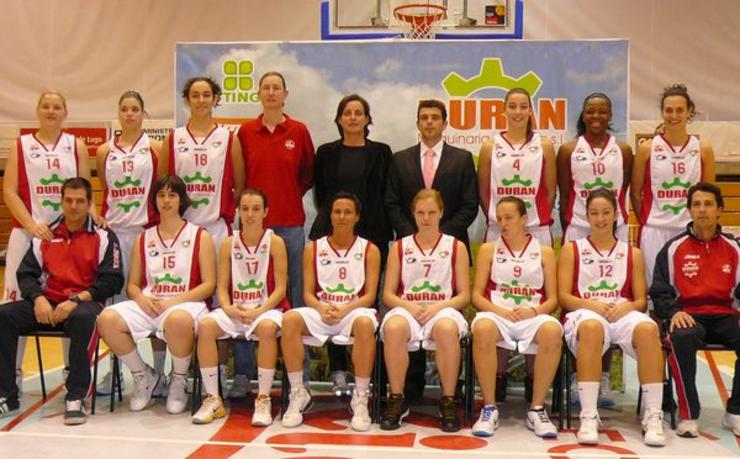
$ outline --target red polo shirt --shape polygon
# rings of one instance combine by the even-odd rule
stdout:
[[[272,133],[262,124],[262,114],[256,119],[243,123],[237,133],[242,147],[246,169],[245,180],[245,187],[261,189],[268,196],[269,212],[265,222],[266,227],[283,226],[303,226],[306,218],[302,203],[302,195],[312,187],[313,176],[314,148],[308,129],[304,124],[285,115],[285,121],[277,125]]]

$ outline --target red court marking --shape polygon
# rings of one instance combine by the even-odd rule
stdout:
[[[700,435],[705,438],[706,438],[711,441],[717,441],[718,439],[718,437],[714,436],[711,434],[707,432],[700,430],[699,431],[699,435]]]
[[[716,386],[723,404],[726,405],[729,395],[715,361],[714,357],[710,351],[704,351],[705,356]],[[740,437],[735,436],[736,443],[739,449],[740,447]]]
[[[48,393],[45,401],[43,398],[33,404],[3,427],[0,431],[7,432],[11,430],[38,410],[47,402],[52,399],[62,391],[64,387],[63,383]],[[98,362],[108,355],[110,351],[106,350],[103,354],[99,355]]]
[[[287,444],[302,445],[313,444],[336,445],[371,446],[408,447],[413,447],[416,436],[416,434],[412,433],[397,435],[359,434],[337,434],[315,433],[291,433],[289,434],[279,434],[271,437],[266,440],[266,444]]]
[[[310,412],[304,415],[304,424],[319,429],[329,431],[337,431],[348,430],[348,426],[340,424],[334,421],[343,420],[350,420],[350,413],[345,409],[343,410],[337,410]]]
[[[488,445],[488,442],[479,438],[469,436],[455,435],[436,435],[434,436],[426,437],[419,441],[421,444],[430,448],[446,450],[469,450],[482,448]]]
[[[405,420],[407,423],[422,427],[425,427],[437,429],[440,427],[440,422],[438,417],[427,414],[421,413],[411,412],[409,416]]]
[[[625,448],[608,445],[581,445],[576,443],[574,444],[565,444],[552,447],[547,452],[554,459],[568,459],[569,456],[562,454],[575,450],[598,450],[607,451],[619,454],[625,455],[627,456],[621,456],[622,459],[637,459],[638,455],[635,452]]]

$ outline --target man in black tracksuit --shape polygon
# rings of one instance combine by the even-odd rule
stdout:
[[[113,232],[95,226],[88,213],[92,204],[92,188],[85,178],[70,178],[62,186],[62,216],[49,226],[54,236],[50,241],[34,238],[17,271],[18,283],[23,299],[0,307],[0,416],[12,414],[19,409],[19,394],[15,379],[15,361],[19,334],[37,330],[63,330],[71,342],[69,353],[70,371],[66,381],[66,389],[64,423],[70,425],[85,423],[84,401],[90,389],[90,364],[97,342],[96,320],[106,300],[121,290],[124,281],[119,243]]]
[[[650,294],[654,302],[656,314],[664,320],[670,320],[670,329],[666,342],[672,349],[669,359],[678,395],[680,421],[676,434],[686,437],[698,437],[699,400],[695,382],[697,349],[705,343],[721,344],[735,350],[736,355],[740,357],[740,313],[737,308],[740,295],[740,245],[732,236],[722,233],[718,221],[723,205],[723,200],[719,188],[707,183],[698,183],[688,190],[688,204],[692,219],[685,232],[670,240],[658,254]],[[740,435],[740,358],[735,363],[732,393],[728,401],[723,425]]]

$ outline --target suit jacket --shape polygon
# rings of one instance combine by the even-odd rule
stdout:
[[[365,194],[359,197],[362,207],[361,216],[356,228],[359,235],[373,242],[384,254],[387,249],[388,242],[392,239],[393,233],[385,213],[384,200],[387,173],[391,162],[392,154],[390,147],[386,144],[372,141],[366,138],[366,144],[363,150],[365,157],[365,165],[362,188]],[[339,158],[342,148],[342,139],[322,145],[318,148],[314,164],[314,197],[317,210],[317,216],[312,225],[308,238],[315,240],[330,233],[331,229],[329,202],[336,192],[341,191],[338,186],[337,181]]]
[[[443,146],[442,154],[435,174],[432,187],[441,193],[445,208],[441,222],[441,231],[464,242],[469,252],[468,228],[476,218],[478,211],[478,192],[477,177],[471,152],[449,145],[445,142]],[[388,177],[385,198],[385,205],[389,220],[399,239],[415,232],[416,227],[411,210],[411,202],[416,193],[424,187],[420,156],[420,143],[414,146],[394,154]]]

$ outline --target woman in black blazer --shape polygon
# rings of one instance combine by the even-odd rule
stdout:
[[[384,200],[387,173],[392,157],[392,151],[387,144],[372,141],[367,138],[372,121],[368,101],[355,93],[341,99],[338,106],[335,120],[341,139],[319,146],[314,163],[314,197],[318,212],[308,238],[315,240],[330,233],[331,229],[329,204],[332,196],[339,191],[351,192],[359,198],[362,210],[360,220],[355,228],[360,236],[372,242],[379,248],[381,255],[381,272],[385,266],[388,250],[388,245],[393,236],[392,230],[385,213]],[[350,394],[346,382],[347,359],[344,348],[329,344],[330,365],[334,386],[333,390],[337,395]]]

